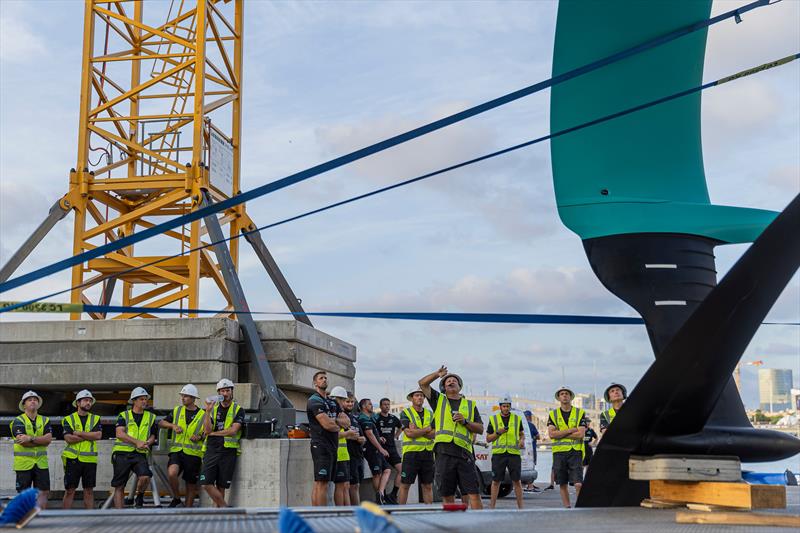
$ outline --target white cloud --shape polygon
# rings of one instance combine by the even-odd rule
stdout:
[[[5,13],[0,16],[0,61],[18,63],[25,63],[46,54],[47,50],[44,39],[32,31],[28,25],[20,17]]]

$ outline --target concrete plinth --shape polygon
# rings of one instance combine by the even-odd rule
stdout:
[[[310,452],[310,441],[306,439],[244,439],[242,443],[242,453],[238,460],[231,489],[226,494],[228,503],[234,506],[261,507],[296,506],[307,506],[311,504],[310,496],[313,483],[313,465]],[[99,454],[96,491],[98,498],[111,490],[110,484],[113,474],[111,459],[112,439],[97,442]],[[11,466],[13,462],[13,444],[11,439],[3,438],[0,442],[0,494],[12,494],[15,486],[15,476]],[[63,491],[63,467],[60,457],[66,442],[58,440],[53,442],[48,449],[51,487],[52,491]],[[362,497],[372,499],[374,495],[368,469],[365,464],[366,478],[362,486]],[[165,451],[156,451],[151,459],[165,471],[168,457]],[[159,490],[168,503],[168,488],[159,482]],[[414,485],[410,491],[409,502],[417,502],[417,493]],[[205,492],[201,490],[201,505],[211,506]],[[331,497],[329,504],[334,504]]]
[[[53,393],[53,399],[46,398],[42,413],[49,415],[65,414],[71,394],[85,388],[122,397],[135,386],[143,386],[153,392],[155,409],[168,409],[176,403],[177,393],[186,382],[198,385],[203,396],[213,393],[214,385],[224,377],[237,383],[236,398],[246,410],[257,410],[260,393],[256,377],[250,375],[249,362],[237,321],[225,318],[199,318],[195,319],[150,319],[119,321],[0,322],[0,414],[16,414],[19,396],[27,389]],[[276,382],[300,411],[304,410],[307,397],[312,391],[312,375],[319,370],[328,371],[331,385],[341,385],[352,391],[354,384],[356,347],[297,321],[261,321],[256,323],[269,364]]]

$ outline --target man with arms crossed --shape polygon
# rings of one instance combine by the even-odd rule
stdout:
[[[77,394],[73,404],[77,411],[64,418],[62,424],[66,445],[62,453],[62,459],[64,466],[64,479],[65,491],[62,505],[62,509],[71,509],[77,487],[82,484],[84,505],[85,509],[94,509],[93,489],[96,485],[96,475],[98,459],[97,443],[102,437],[102,433],[99,416],[89,413],[95,401],[90,391],[82,390]]]
[[[433,425],[433,412],[423,407],[424,395],[420,389],[410,392],[406,397],[413,405],[403,410],[400,419],[403,427],[402,446],[402,469],[398,503],[402,505],[407,503],[409,489],[416,481],[419,474],[423,502],[427,504],[432,504],[432,486],[434,474],[434,461],[433,452],[435,432]]]
[[[315,390],[307,402],[307,415],[311,432],[311,440],[310,444],[314,470],[314,482],[311,496],[312,506],[327,506],[327,496],[328,484],[335,481],[340,429],[349,429],[350,423],[349,417],[340,409],[336,401],[330,398],[327,393],[328,381],[326,371],[317,371],[312,378]]]
[[[490,508],[494,509],[499,492],[500,486],[504,479],[507,470],[514,489],[518,509],[523,509],[523,495],[521,481],[522,462],[520,449],[524,449],[524,432],[521,419],[517,414],[511,413],[511,400],[507,397],[499,401],[500,412],[491,417],[487,430],[487,443],[492,443],[492,475]]]
[[[549,412],[548,427],[548,433],[552,441],[553,470],[556,482],[559,486],[563,504],[565,508],[571,508],[568,489],[568,484],[574,484],[576,491],[576,498],[580,491],[583,479],[583,457],[584,451],[583,442],[587,424],[587,420],[583,410],[572,406],[571,402],[574,398],[574,392],[565,386],[556,391],[555,397],[561,405]]]

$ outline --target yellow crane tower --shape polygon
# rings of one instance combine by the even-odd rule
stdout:
[[[0,271],[0,282],[7,280],[55,224],[70,212],[74,212],[73,255],[153,226],[165,217],[175,217],[240,193],[241,164],[244,0],[173,0],[168,3],[137,0],[85,0],[76,166],[70,171],[68,192],[51,208],[48,216]],[[119,281],[121,305],[151,308],[153,313],[90,314],[91,319],[155,318],[159,308],[199,309],[201,280],[208,279],[227,302],[223,315],[233,315],[233,309],[248,309],[237,275],[238,239],[202,250],[190,250],[256,228],[243,204],[199,221],[73,267],[71,279],[71,303],[109,304]],[[240,314],[238,318],[264,391],[286,408],[287,402],[276,389],[250,314]],[[258,233],[244,233],[291,311],[300,313],[304,311]],[[308,318],[300,314],[297,319],[311,325]],[[81,319],[80,313],[72,313],[71,320]]]

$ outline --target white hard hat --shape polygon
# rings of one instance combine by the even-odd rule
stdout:
[[[151,397],[147,391],[142,387],[137,387],[132,390],[129,400],[129,403],[132,403],[133,400],[139,397],[145,396],[149,399]]]
[[[181,390],[179,394],[191,396],[195,398],[200,398],[198,390],[196,386],[192,384],[186,384]]]
[[[499,400],[498,405],[501,405],[506,404],[510,405],[513,403],[512,402],[509,396],[505,396]]]
[[[554,396],[557,401],[559,399],[559,395],[561,391],[565,391],[569,392],[572,399],[576,398],[575,397],[575,394],[570,388],[566,386],[562,386],[555,392]]]
[[[336,386],[335,388],[334,386],[329,395],[332,398],[336,398],[347,399],[347,391],[341,386]]]
[[[43,400],[41,396],[37,393],[31,390],[25,393],[24,393],[18,405],[20,410],[20,411],[24,411],[24,404],[26,400],[31,397],[35,397],[39,399],[39,408],[43,404]]]
[[[75,407],[77,407],[77,402],[82,399],[86,398],[90,398],[93,406],[96,401],[95,399],[89,390],[85,389],[77,393],[76,397],[72,404]]]
[[[234,388],[234,383],[230,380],[226,378],[223,378],[217,383],[216,388],[217,391],[224,388]]]

